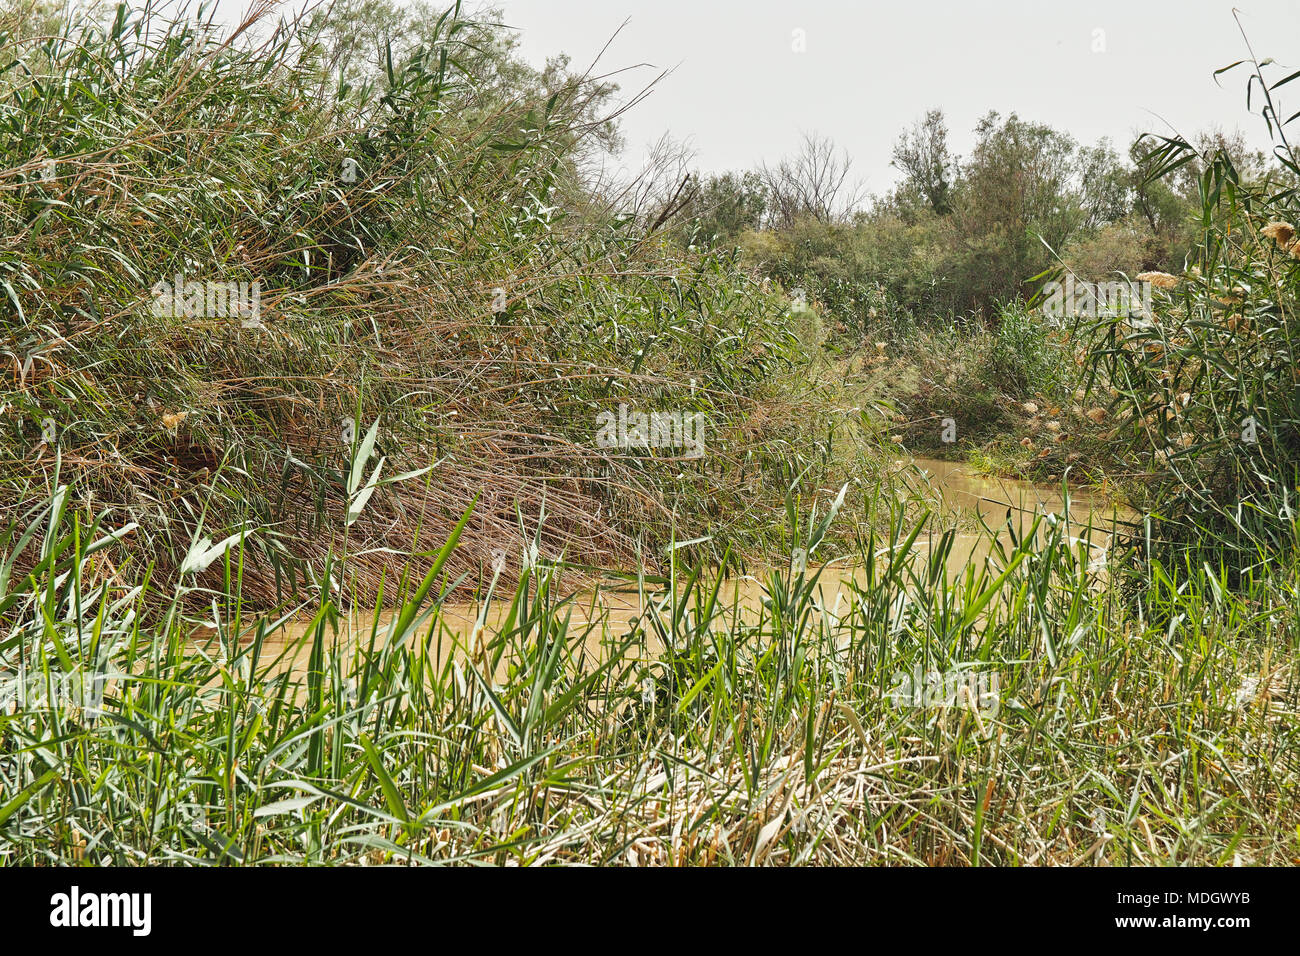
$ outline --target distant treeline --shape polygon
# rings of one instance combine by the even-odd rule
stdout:
[[[1093,282],[1150,271],[1181,272],[1197,241],[1202,179],[1214,155],[1227,155],[1243,182],[1288,187],[1296,184],[1293,173],[1247,145],[1239,132],[1206,131],[1192,141],[1197,156],[1173,171],[1152,175],[1166,142],[1159,137],[1139,136],[1121,156],[1106,139],[1089,147],[1050,125],[990,112],[977,124],[975,146],[967,158],[953,153],[943,111],[929,110],[894,145],[892,161],[903,177],[885,195],[866,197],[854,186],[851,158],[826,138],[806,134],[797,155],[770,167],[695,178],[679,207],[679,237],[689,245],[740,245],[753,265],[790,287],[803,287],[848,327],[865,326],[882,300],[921,319],[974,314],[989,320],[999,305],[1036,292],[1035,277],[1054,267]]]

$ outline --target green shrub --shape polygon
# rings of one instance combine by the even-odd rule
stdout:
[[[998,320],[987,355],[986,366],[989,383],[1011,395],[1041,394],[1055,399],[1063,396],[1069,387],[1072,367],[1068,355],[1054,330],[1039,314],[1018,301],[1000,307]]]

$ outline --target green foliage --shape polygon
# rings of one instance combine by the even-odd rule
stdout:
[[[1158,554],[1191,550],[1242,574],[1296,548],[1297,470],[1300,466],[1300,357],[1296,345],[1296,306],[1300,275],[1292,223],[1296,220],[1295,159],[1278,118],[1271,114],[1271,92],[1287,81],[1267,84],[1262,65],[1254,65],[1251,82],[1263,88],[1265,115],[1278,137],[1278,156],[1287,174],[1278,178],[1247,175],[1229,149],[1221,146],[1207,156],[1181,138],[1159,139],[1151,151],[1153,175],[1164,176],[1197,167],[1199,245],[1192,264],[1173,288],[1159,293],[1151,322],[1115,317],[1092,324],[1088,358],[1093,383],[1110,389],[1117,425],[1112,439],[1144,477],[1141,485],[1154,520],[1149,540]]]
[[[1013,114],[1005,120],[991,112],[977,126],[977,142],[971,157],[964,165],[961,187],[954,204],[955,254],[946,268],[961,296],[959,309],[974,308],[991,317],[996,311],[996,304],[1025,294],[1027,280],[1052,264],[1050,249],[1060,249],[1081,232],[1124,215],[1125,192],[1119,163],[1104,143],[1094,149],[1081,149],[1071,137],[1045,125],[1023,121]]]
[[[590,195],[583,162],[611,140],[599,108],[611,90],[553,62],[538,72],[512,56],[512,35],[458,10],[411,16],[364,0],[355,21],[287,25],[264,45],[123,6],[49,31],[48,8],[0,14],[0,465],[0,863],[38,865],[465,863],[1279,864],[1297,856],[1297,471],[1300,467],[1295,161],[1283,136],[1278,178],[1253,159],[1164,139],[1140,153],[1143,176],[1043,125],[989,116],[967,163],[948,156],[941,115],[932,112],[898,152],[912,181],[863,215],[845,216],[847,163],[824,140],[770,173],[713,179],[662,236]],[[1070,515],[1023,511],[961,537],[914,470],[862,441],[936,434],[951,416],[966,450],[989,461],[1023,453],[1059,475],[1073,462],[1062,433],[1093,422],[1151,509],[1139,528],[1080,526]],[[1096,275],[1176,256],[1189,201],[1199,210],[1194,261],[1146,324],[1110,317],[1076,331],[1051,328],[1019,300],[1027,279],[1055,261],[1044,239]],[[592,441],[598,415],[622,404],[706,415],[707,458],[603,450]],[[152,284],[176,275],[263,282],[264,325],[152,309]],[[902,675],[977,671],[998,677],[995,708],[890,703]],[[898,402],[849,390],[855,368],[896,382]],[[1284,130],[1269,84],[1254,65],[1269,125]],[[612,565],[586,608],[567,595]],[[827,332],[833,363],[810,356]]]
[[[700,187],[692,192],[691,197],[682,214],[685,224],[683,228],[687,242],[704,245],[733,245],[744,231],[758,228],[766,211],[767,191],[759,175],[754,170],[741,173],[728,173],[708,177]]]
[[[957,172],[957,160],[948,147],[948,130],[941,110],[931,110],[909,131],[904,133],[895,145],[891,164],[902,170],[906,176],[904,188],[923,198],[936,215],[945,215],[952,211],[951,196]]]
[[[1063,262],[1082,278],[1110,281],[1118,274],[1179,268],[1196,235],[1190,221],[1196,201],[1186,190],[1184,168],[1149,177],[1149,147],[1134,143],[1127,166],[1106,140],[1088,147],[1048,125],[990,113],[979,122],[973,154],[962,161],[950,152],[942,111],[931,110],[898,140],[893,162],[905,175],[900,185],[851,217],[787,213],[769,215],[760,234],[746,233],[741,241],[755,267],[790,287],[811,289],[828,310],[827,318],[856,334],[864,328],[867,290],[882,288],[892,303],[885,315],[911,314],[919,327],[934,327],[934,321],[974,314],[992,325],[1003,303],[1031,296],[1033,278]],[[1248,157],[1238,141],[1219,134],[1205,142],[1223,142]],[[733,196],[741,193],[736,176],[724,181]],[[1263,161],[1251,157],[1252,170]]]
[[[987,383],[1009,394],[1039,394],[1060,400],[1068,394],[1072,380],[1072,365],[1066,352],[1041,315],[1018,302],[1001,306],[998,321],[987,357]]]

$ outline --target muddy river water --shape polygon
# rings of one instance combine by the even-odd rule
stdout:
[[[1068,503],[1061,487],[978,475],[962,464],[918,457],[907,472],[913,483],[930,484],[937,508],[958,531],[945,562],[951,577],[963,572],[970,562],[981,562],[990,550],[990,537],[980,526],[997,527],[1010,520],[1017,530],[1027,528],[1038,514],[1052,514],[1070,519],[1070,535],[1085,541],[1101,561],[1114,536],[1115,521],[1131,520],[1132,515],[1083,489],[1071,489]],[[561,614],[570,613],[570,633],[586,631],[585,642],[592,660],[602,658],[602,642],[629,632],[655,598],[634,585],[602,586],[576,594]],[[438,617],[438,653],[462,656],[498,630],[509,612],[509,593],[485,609],[478,603],[445,603]],[[263,655],[277,656],[292,647],[283,664],[298,675],[305,673],[306,656],[301,638],[310,620],[292,621],[268,635]],[[850,580],[858,573],[851,565],[835,563],[820,569],[818,604],[834,615],[847,606]],[[719,602],[732,605],[743,616],[761,607],[766,575],[753,574],[728,577],[719,594]],[[371,615],[363,614],[359,619],[343,620],[337,651],[359,640],[368,643],[373,625]],[[938,541],[938,535],[918,538],[914,546],[922,555]],[[384,612],[379,619],[379,639],[395,612]],[[651,654],[660,650],[652,637],[644,645]],[[421,637],[428,634],[427,625],[416,630]]]

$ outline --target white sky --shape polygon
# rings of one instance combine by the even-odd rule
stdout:
[[[625,93],[638,89],[664,68],[674,70],[647,99],[624,116],[625,166],[639,168],[648,146],[666,131],[694,146],[698,167],[707,171],[750,168],[794,151],[803,130],[828,135],[855,157],[855,173],[871,192],[884,192],[897,178],[888,161],[899,132],[930,107],[945,109],[957,153],[969,153],[975,122],[990,109],[1048,123],[1088,143],[1108,135],[1121,152],[1136,129],[1177,130],[1188,135],[1207,126],[1240,127],[1258,147],[1269,147],[1263,119],[1246,112],[1244,66],[1214,82],[1213,71],[1247,55],[1245,46],[1226,0],[1091,0],[1073,3],[1009,0],[496,0],[507,23],[522,30],[521,53],[539,66],[548,54],[567,52],[584,69],[627,20],[600,62],[604,72],[650,63],[620,78]],[[1258,56],[1277,59],[1287,73],[1300,69],[1300,0],[1237,0],[1240,17]],[[1283,89],[1282,117],[1300,109],[1300,80]],[[806,53],[792,51],[795,29],[806,31]]]

